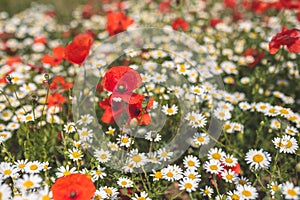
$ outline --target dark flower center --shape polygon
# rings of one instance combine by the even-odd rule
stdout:
[[[76,191],[71,191],[70,194],[70,198],[74,199],[78,196],[77,195]]]

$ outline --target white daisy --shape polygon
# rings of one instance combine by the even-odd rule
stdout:
[[[221,161],[222,158],[226,155],[224,151],[222,149],[218,148],[213,148],[209,150],[208,155],[208,159],[212,159],[214,160]]]
[[[247,153],[245,159],[248,165],[249,164],[250,164],[250,168],[254,167],[255,170],[260,169],[266,169],[268,168],[270,164],[271,158],[270,154],[268,152],[264,152],[263,149],[258,150],[250,149]]]
[[[25,167],[25,172],[27,173],[29,173],[33,174],[38,173],[43,170],[43,166],[41,162],[37,161],[31,161],[27,163]]]
[[[212,174],[217,174],[221,173],[224,169],[224,167],[220,164],[222,163],[216,160],[208,160],[210,161],[206,161],[204,165],[205,166],[203,166],[207,173],[208,172]]]
[[[195,181],[195,180],[187,178],[188,177],[184,177],[183,179],[179,181],[179,190],[184,190],[188,192],[191,192],[196,191],[196,190],[198,186],[198,182]]]
[[[221,108],[218,108],[214,110],[214,115],[217,119],[225,121],[230,119],[231,117],[231,113],[228,111]]]
[[[297,200],[299,199],[300,193],[300,187],[296,187],[292,182],[287,182],[282,185],[282,192],[284,195],[286,199]]]
[[[223,170],[225,171],[221,172],[221,175],[222,179],[226,181],[227,182],[232,183],[236,181],[237,179],[237,174],[233,171],[230,169],[228,170]]]
[[[57,171],[56,174],[57,178],[65,176],[72,174],[77,173],[77,171],[75,167],[72,167],[71,170],[69,165],[65,165],[67,166],[62,166],[57,169],[58,173]]]
[[[105,163],[109,161],[111,157],[111,153],[108,151],[101,149],[100,150],[96,150],[94,154],[95,158],[96,156],[97,161],[99,161],[101,163]]]
[[[238,193],[242,196],[243,199],[247,199],[252,200],[250,199],[255,199],[259,196],[258,195],[256,188],[250,185],[238,185],[236,189],[237,189]]]
[[[162,108],[162,112],[167,115],[169,116],[174,115],[176,115],[178,112],[178,108],[174,103],[170,108],[168,105],[167,103],[167,105],[163,105]]]
[[[185,156],[183,160],[183,164],[185,168],[198,168],[200,166],[200,162],[198,158],[192,155],[187,155],[189,156]]]
[[[69,149],[68,152],[69,152],[68,156],[71,160],[76,161],[81,160],[83,156],[83,153],[81,152],[82,151],[76,148],[72,148],[74,149]]]
[[[133,187],[133,181],[126,177],[122,177],[118,178],[117,184],[122,188],[129,188]]]
[[[203,187],[201,190],[200,188],[200,193],[204,196],[206,196],[210,198],[211,198],[211,197],[213,193],[213,189],[209,186],[205,186],[204,190]]]
[[[209,136],[205,133],[200,133],[196,132],[193,137],[193,142],[200,146],[203,145],[208,144],[210,140]]]
[[[151,200],[151,198],[149,198],[147,193],[144,191],[142,191],[139,195],[135,193],[134,196],[133,198],[132,196],[132,200]]]
[[[182,170],[179,166],[175,165],[168,165],[165,169],[164,167],[161,171],[162,173],[162,178],[166,180],[171,181],[171,182],[180,180],[183,176],[183,174]]]
[[[63,130],[67,133],[74,133],[76,130],[76,124],[73,122],[69,122],[65,125],[64,126]]]

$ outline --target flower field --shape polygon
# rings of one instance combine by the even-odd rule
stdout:
[[[229,200],[257,199],[261,200],[300,199],[300,155],[299,146],[300,132],[300,0],[162,0],[133,1],[89,0],[72,11],[71,20],[62,20],[56,8],[49,5],[36,4],[16,14],[10,15],[6,12],[0,13],[0,200],[99,200],[103,199],[140,200],[200,200],[204,199]]]

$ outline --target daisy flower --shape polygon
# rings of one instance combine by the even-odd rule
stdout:
[[[25,172],[25,168],[28,161],[28,159],[24,159],[26,160],[19,160],[15,161],[14,166],[15,164],[16,168],[22,172]]]
[[[76,148],[72,148],[74,149],[69,149],[68,152],[69,152],[68,156],[71,160],[76,161],[81,160],[83,156],[82,152],[78,149]]]
[[[134,167],[138,168],[144,166],[147,162],[148,161],[147,158],[144,153],[138,153],[138,150],[136,149],[134,149],[130,151],[129,155],[128,159],[127,157],[129,163],[133,165],[133,167]]]
[[[69,165],[64,166],[66,167],[62,166],[57,169],[59,171],[57,172],[56,173],[57,178],[65,176],[72,174],[78,173],[77,172],[75,167],[72,167],[71,170]]]
[[[195,180],[187,178],[188,177],[184,177],[183,179],[179,181],[179,190],[184,190],[190,193],[191,192],[196,191],[196,190],[198,186],[198,182],[195,181]]]
[[[0,137],[1,137],[3,141],[5,141],[12,137],[12,135],[10,131],[1,131],[0,133]]]
[[[80,120],[79,120],[76,122],[80,125],[86,125],[90,124],[93,120],[93,117],[89,114],[85,114],[87,115],[82,115],[80,116]]]
[[[118,189],[113,187],[109,187],[105,186],[106,187],[100,187],[100,190],[106,191],[105,192],[108,198],[112,199],[116,199],[117,195],[119,194]]]
[[[105,191],[102,189],[103,190],[98,189],[100,190],[96,190],[94,196],[93,200],[94,199],[97,200],[95,199],[99,200],[103,200],[107,199],[107,195]]]
[[[270,164],[271,158],[270,154],[268,152],[264,152],[263,149],[257,150],[250,149],[247,153],[245,159],[248,165],[249,164],[250,164],[250,168],[254,167],[255,170],[260,169],[266,169],[268,168]]]
[[[107,131],[105,133],[109,135],[114,135],[115,131],[115,128],[113,128],[110,126],[109,126]]]
[[[128,147],[126,148],[130,147],[131,143],[132,145],[134,141],[127,135],[126,134],[124,135],[119,135],[117,139],[116,139],[117,141],[117,145],[118,143],[121,147],[123,146]]]
[[[40,186],[41,181],[42,183],[42,179],[39,175],[33,174],[27,175],[29,174],[24,174],[22,178],[18,178],[16,181],[16,187],[20,189],[22,191],[32,189]]]
[[[65,125],[64,126],[63,130],[67,133],[74,133],[76,130],[76,124],[73,122],[69,122]]]
[[[139,195],[135,193],[134,196],[133,198],[132,196],[132,200],[151,200],[151,198],[149,198],[147,193],[144,191],[142,191]]]
[[[230,191],[226,193],[227,197],[226,200],[237,200],[242,199],[242,198],[238,191],[236,190],[232,191]]]
[[[165,169],[164,167],[161,171],[162,173],[162,178],[166,180],[171,181],[171,182],[180,180],[183,176],[183,174],[182,170],[179,166],[175,165],[168,165]]]
[[[246,177],[242,176],[240,177],[238,177],[235,182],[236,185],[250,185],[251,183]]]
[[[233,183],[237,178],[237,174],[235,174],[235,172],[230,169],[228,170],[223,170],[225,171],[221,172],[221,175],[222,179],[226,181],[226,182]]]
[[[41,163],[38,161],[31,161],[27,163],[25,167],[25,172],[28,173],[35,174],[33,173],[38,173],[43,170],[43,166],[42,163]]]
[[[227,154],[221,158],[221,162],[226,166],[228,167],[232,167],[236,166],[236,165],[238,162],[238,160],[231,155]]]
[[[212,159],[214,160],[221,161],[222,158],[226,155],[224,151],[222,149],[218,148],[213,148],[209,150],[208,155],[208,159]]]
[[[178,73],[182,75],[186,75],[190,73],[189,72],[190,65],[186,63],[179,63],[181,64],[177,64],[176,67],[178,69],[176,69]]]
[[[203,187],[201,190],[200,188],[200,193],[204,196],[206,196],[210,198],[211,198],[211,197],[213,193],[213,189],[209,186],[205,186],[204,190]]]
[[[129,188],[133,187],[133,181],[132,181],[128,178],[124,177],[120,177],[120,179],[119,177],[117,183],[120,187],[125,188]]]
[[[239,104],[239,108],[244,111],[246,111],[250,109],[251,107],[249,103],[245,102],[240,102]]]
[[[250,199],[255,199],[259,196],[258,195],[256,188],[250,185],[238,185],[237,188],[238,193],[241,195],[242,199],[247,199],[252,200]]]
[[[168,88],[168,92],[173,94],[178,98],[182,97],[184,95],[184,91],[181,87],[177,86],[171,86]]]
[[[210,161],[206,161],[204,165],[205,166],[203,166],[207,173],[208,172],[212,174],[217,174],[221,173],[224,169],[224,168],[219,161],[215,160],[208,160]]]
[[[206,117],[202,114],[197,114],[196,117],[195,121],[191,123],[191,126],[194,128],[202,128],[206,125],[207,121]]]
[[[274,199],[274,197],[275,193],[281,189],[282,185],[281,184],[279,185],[278,186],[277,182],[272,181],[271,183],[266,186],[268,187],[271,194]]]
[[[145,134],[145,139],[152,142],[152,141],[156,142],[159,142],[161,139],[161,135],[155,131],[150,131]]]
[[[196,132],[193,137],[193,142],[200,146],[203,145],[208,144],[210,140],[209,136],[205,133],[200,133]]]
[[[214,114],[217,119],[224,121],[229,120],[231,117],[231,113],[228,111],[221,108],[216,108],[218,109],[214,110]]]
[[[100,167],[102,166],[98,165],[97,168],[91,171],[92,179],[94,182],[98,180],[99,178],[102,179],[107,175],[104,171],[105,171],[105,167]]]
[[[149,175],[153,177],[153,181],[157,181],[161,179],[162,179],[163,175],[161,171],[155,171],[153,168],[152,171],[153,173]]]
[[[195,169],[191,168],[189,168],[185,170],[183,174],[184,176],[185,177],[186,177],[193,180],[197,182],[200,182],[201,180],[201,175],[199,174],[198,173]]]
[[[125,49],[124,51],[126,55],[130,57],[134,57],[138,55],[139,53],[140,52],[133,49]]]
[[[300,195],[300,187],[295,187],[293,183],[291,182],[287,182],[282,185],[282,192],[284,195],[286,199],[298,200]]]
[[[178,112],[178,108],[174,103],[170,108],[168,105],[167,103],[167,105],[163,105],[162,108],[162,112],[166,115],[170,116],[172,115],[176,115]]]
[[[92,132],[93,132],[90,128],[90,130],[86,128],[81,128],[83,129],[78,130],[78,133],[81,141],[91,141],[91,140],[93,136]]]
[[[285,135],[281,138],[277,137],[272,140],[275,146],[275,148],[279,148],[280,150],[280,152],[294,154],[297,149],[298,149],[298,145],[297,140],[289,135]]]
[[[170,160],[170,158],[173,154],[173,152],[167,151],[166,148],[161,148],[163,149],[159,149],[157,152],[158,156],[161,161],[167,161],[169,158]]]
[[[185,156],[183,160],[184,167],[187,168],[198,168],[200,166],[200,162],[198,158],[192,155],[187,155],[189,156]]]
[[[100,150],[96,150],[94,154],[95,158],[96,156],[97,161],[101,162],[99,163],[104,163],[108,162],[111,157],[111,153],[108,151],[101,149]]]
[[[285,130],[285,133],[292,136],[296,135],[298,132],[298,131],[295,127],[289,126],[287,126]]]

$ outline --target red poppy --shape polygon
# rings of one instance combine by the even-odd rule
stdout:
[[[89,53],[90,48],[93,43],[93,38],[88,33],[84,33],[76,36],[70,44],[65,47],[65,59],[72,63],[82,65],[82,64],[88,55]]]
[[[57,92],[54,93],[49,95],[47,101],[48,108],[49,107],[56,106],[60,107],[61,105],[62,104],[66,102],[66,98],[64,96]]]
[[[43,36],[39,36],[39,37],[34,38],[34,43],[38,43],[45,44],[47,43],[47,39]]]
[[[236,0],[223,0],[223,2],[225,6],[234,10],[237,9],[237,4]]]
[[[48,64],[52,66],[56,66],[59,65],[62,61],[64,57],[64,47],[60,46],[55,47],[52,51],[53,53],[53,56],[47,54],[43,56],[42,60],[41,60],[44,64]]]
[[[296,9],[300,8],[300,0],[279,0],[279,4],[284,8],[289,9]]]
[[[175,30],[183,29],[181,30],[186,31],[189,29],[189,25],[187,21],[186,21],[182,18],[177,18],[173,20],[171,26],[172,24],[172,28]]]
[[[259,63],[262,59],[265,53],[263,52],[259,52],[257,49],[253,48],[247,48],[244,54],[243,55],[244,57],[251,56],[255,59],[254,60],[253,62],[249,64],[250,69],[251,68],[255,67],[255,65]]]
[[[169,0],[168,1],[162,2],[159,4],[159,11],[162,13],[167,13],[171,12],[171,5],[170,7],[171,1]]]
[[[125,93],[128,92],[132,91],[137,88],[141,86],[142,80],[140,75],[138,72],[131,68],[126,66],[117,66],[110,69],[106,72],[102,81],[103,88],[111,92]]]
[[[271,54],[273,54],[277,53],[281,45],[287,46],[288,51],[292,52],[293,53],[300,53],[300,30],[294,28],[289,30],[284,27],[283,27],[281,32],[275,35],[272,39],[269,44],[269,49]]]
[[[82,13],[81,14],[84,19],[88,19],[92,17],[94,13],[93,8],[94,7],[90,4],[86,4],[86,6],[85,4],[82,10]]]
[[[221,22],[223,21],[219,18],[214,18],[210,20],[210,26],[214,27]]]
[[[129,117],[130,115],[129,121],[134,118],[137,119],[139,124],[142,125],[149,125],[151,122],[151,118],[149,114],[148,113],[149,109],[153,106],[154,99],[152,98],[146,97],[143,95],[141,95],[135,94],[135,98],[131,98],[129,104]]]
[[[70,89],[73,87],[73,84],[69,83],[66,82],[64,77],[60,76],[55,76],[57,77],[54,77],[49,87],[51,91],[52,90],[61,89],[63,91]]]
[[[96,189],[93,183],[90,178],[83,174],[77,173],[58,178],[56,181],[53,185],[51,189],[53,195],[53,199],[56,200],[89,200],[93,197],[96,190]]]
[[[272,7],[272,5],[273,4],[269,3],[259,0],[243,0],[242,3],[243,7],[248,10],[254,11],[255,13],[260,14],[264,13],[264,12]]]
[[[21,57],[17,56],[13,56],[15,57],[10,57],[6,59],[6,64],[12,67],[15,63],[21,63],[22,61]]]
[[[134,21],[133,19],[127,16],[122,12],[121,11],[119,12],[111,12],[107,14],[107,20],[106,29],[110,36],[112,36],[121,32],[125,31]]]

